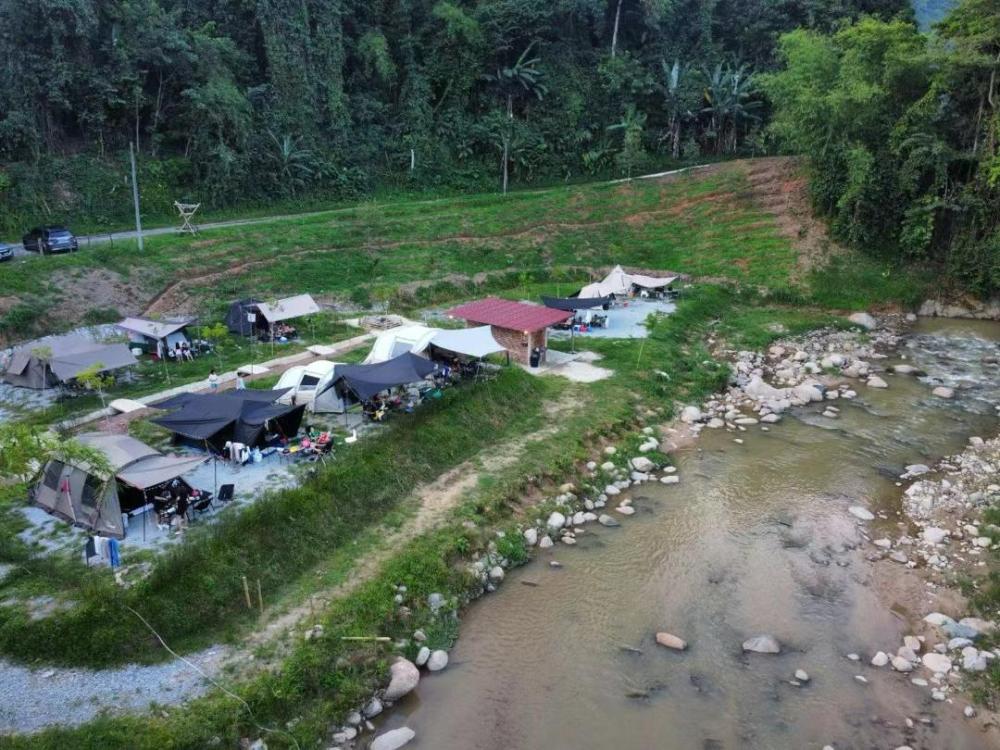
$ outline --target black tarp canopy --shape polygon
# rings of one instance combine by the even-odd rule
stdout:
[[[325,388],[317,396],[341,383],[356,395],[361,401],[366,401],[382,391],[420,381],[437,369],[435,363],[406,351],[406,353],[380,363],[364,365],[337,365],[335,379]]]
[[[542,299],[545,306],[550,308],[567,311],[573,311],[585,309],[601,308],[609,304],[613,301],[613,297],[578,298],[580,297],[558,298],[543,296]]]
[[[298,432],[306,405],[292,406],[273,403],[275,398],[285,393],[287,389],[279,391],[230,391],[212,394],[183,394],[156,405],[160,408],[176,408],[172,413],[152,421],[179,436],[199,441],[206,441],[221,450],[227,441],[239,442],[251,446],[262,444],[267,428],[290,439]]]

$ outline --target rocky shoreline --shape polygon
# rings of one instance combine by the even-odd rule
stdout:
[[[730,387],[699,405],[684,405],[676,422],[656,428],[649,425],[614,445],[608,445],[582,468],[577,482],[560,485],[556,494],[532,507],[516,530],[496,532],[485,553],[472,559],[468,566],[471,584],[462,601],[432,593],[426,602],[435,615],[457,619],[459,607],[498,589],[509,569],[526,561],[509,550],[575,545],[590,523],[615,528],[636,511],[627,491],[650,481],[676,485],[681,479],[667,456],[671,450],[694,439],[705,429],[730,431],[736,444],[742,444],[751,429],[769,430],[790,408],[818,404],[825,419],[837,420],[840,400],[854,400],[863,389],[889,388],[883,374],[923,376],[912,364],[886,365],[915,316],[891,315],[876,317],[862,313],[851,316],[854,329],[829,328],[777,341],[764,352],[726,350],[720,342],[710,341],[716,357],[731,362]],[[869,549],[865,556],[872,564],[890,564],[889,575],[920,575],[931,590],[950,591],[956,572],[981,574],[995,545],[990,535],[1000,528],[982,525],[981,512],[1000,497],[1000,485],[993,483],[1000,468],[1000,437],[988,441],[973,437],[965,453],[942,460],[933,468],[913,463],[899,479],[906,515],[896,536],[870,532],[867,525],[887,519],[858,504],[849,508]],[[997,625],[956,610],[962,597],[952,595],[946,608],[953,616],[934,610],[921,613],[921,632],[905,636],[902,644],[864,657],[873,667],[885,667],[904,674],[933,701],[955,702],[969,686],[966,675],[983,671],[1000,652],[975,646],[994,631]],[[409,641],[395,643],[397,653],[416,652],[412,660],[400,654],[390,667],[388,686],[348,716],[345,724],[331,729],[332,750],[351,750],[369,741],[373,750],[399,750],[416,736],[407,726],[377,734],[372,719],[418,687],[422,669],[433,672],[447,667],[447,650],[430,651],[422,630],[416,630]],[[758,634],[742,643],[743,650],[767,654],[779,653],[782,647],[772,635]],[[665,648],[684,650],[688,645],[681,636],[660,631],[655,640]],[[951,389],[927,384],[932,396],[947,400],[954,395]],[[810,679],[801,669],[789,681],[801,685]],[[400,608],[407,611],[406,590],[396,593]],[[967,718],[977,717],[978,711],[967,703],[963,709]],[[992,714],[983,716],[984,730],[995,723]],[[847,654],[847,659],[862,661],[860,654]]]

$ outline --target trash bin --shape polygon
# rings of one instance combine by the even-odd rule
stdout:
[[[537,347],[532,350],[530,357],[530,366],[533,368],[537,368],[539,365],[541,354],[540,349]]]

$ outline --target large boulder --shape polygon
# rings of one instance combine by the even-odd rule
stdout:
[[[821,389],[812,384],[804,383],[796,386],[792,390],[792,394],[795,398],[804,403],[823,401],[824,397]]]
[[[413,730],[407,727],[400,728],[388,731],[376,737],[372,742],[370,746],[370,750],[398,750],[403,747],[415,738],[416,734]]]
[[[935,673],[947,674],[951,669],[952,665],[951,659],[945,655],[934,652],[930,652],[922,655],[922,663],[926,668]]]
[[[434,672],[443,670],[447,666],[449,659],[447,651],[441,650],[434,650],[431,654],[427,662],[427,666],[428,670]]]
[[[779,654],[781,650],[779,642],[771,635],[764,634],[752,637],[743,642],[742,647],[743,651],[766,654]]]
[[[683,408],[680,417],[681,421],[689,424],[700,421],[702,418],[702,411],[696,406],[687,406]]]
[[[649,459],[643,456],[642,456],[632,458],[630,463],[635,470],[639,472],[648,473],[655,469],[655,464]]]
[[[849,316],[849,321],[868,330],[872,330],[876,328],[878,324],[875,318],[870,314],[863,312],[858,312]]]
[[[411,662],[404,658],[398,658],[390,667],[390,681],[383,698],[390,701],[397,701],[417,687],[420,677],[418,668]]]
[[[566,516],[554,510],[550,515],[547,521],[547,525],[548,529],[554,532],[562,528],[566,525]]]
[[[877,375],[872,375],[867,379],[866,383],[869,387],[883,389],[888,388],[888,383],[882,378]]]

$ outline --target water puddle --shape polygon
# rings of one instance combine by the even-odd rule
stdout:
[[[417,732],[413,747],[452,750],[623,748],[834,748],[918,746],[967,750],[989,746],[989,736],[959,714],[962,705],[931,707],[927,691],[910,685],[906,676],[866,665],[875,650],[895,650],[907,630],[906,618],[923,613],[923,603],[878,581],[858,546],[861,540],[847,506],[861,502],[898,516],[899,490],[893,482],[904,466],[959,450],[971,434],[992,434],[996,426],[993,405],[1000,389],[993,363],[1000,326],[933,321],[920,324],[902,352],[932,378],[959,386],[955,400],[932,398],[929,385],[914,376],[886,375],[891,387],[883,391],[861,387],[858,402],[842,403],[839,419],[822,418],[815,408],[801,410],[767,432],[747,432],[744,446],[722,431],[706,431],[695,445],[675,455],[682,479],[680,485],[640,487],[635,494],[638,513],[617,529],[588,530],[575,549],[558,545],[511,578],[498,593],[469,608],[448,670],[429,677],[389,716],[383,729],[406,724]],[[781,656],[743,655],[741,641],[758,633],[772,633],[784,645]],[[682,654],[657,647],[652,637],[663,629],[687,639],[690,649]],[[811,681],[799,687],[788,684],[797,668],[807,671]],[[912,734],[904,734],[906,717],[918,722]],[[517,585],[527,575],[537,586]],[[564,568],[548,567],[557,558]]]

